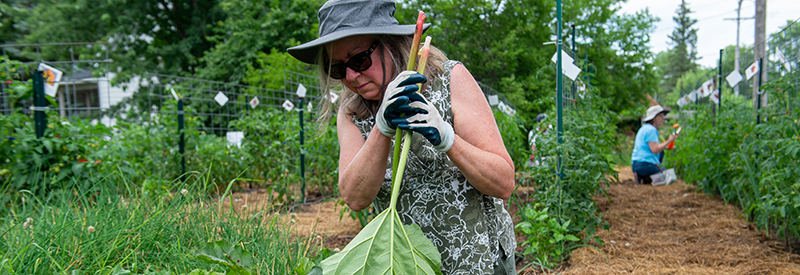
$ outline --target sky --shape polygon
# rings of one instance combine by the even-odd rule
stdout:
[[[727,46],[736,44],[736,20],[724,20],[728,18],[736,18],[737,12],[738,0],[687,0],[687,5],[692,11],[690,17],[698,21],[693,27],[698,29],[697,50],[700,65],[706,67],[715,67],[719,58],[719,51]],[[620,12],[632,14],[643,9],[648,8],[651,14],[662,19],[655,24],[655,31],[651,35],[650,45],[653,54],[670,48],[668,35],[675,29],[676,25],[672,19],[681,3],[681,0],[629,0],[622,4]],[[767,35],[778,31],[790,21],[800,19],[800,0],[767,0],[767,12],[766,29]],[[752,45],[755,40],[755,23],[753,19],[741,20],[740,33],[740,45]],[[755,0],[744,0],[742,4],[741,17],[755,17]]]

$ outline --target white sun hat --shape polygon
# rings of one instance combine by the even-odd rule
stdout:
[[[646,122],[651,120],[655,118],[659,113],[663,113],[665,114],[669,112],[671,110],[665,109],[660,105],[656,105],[651,107],[647,109],[645,118],[642,120]]]

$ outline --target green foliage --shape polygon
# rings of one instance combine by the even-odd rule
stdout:
[[[596,69],[590,76],[591,86],[598,88],[598,94],[601,97],[610,99],[615,103],[605,107],[612,111],[616,112],[637,107],[638,99],[644,99],[643,94],[652,92],[659,83],[654,64],[650,62],[653,56],[648,47],[650,33],[655,30],[655,24],[658,20],[647,9],[633,14],[619,15],[607,12],[597,12],[597,16],[603,16],[590,21],[577,23],[581,36],[592,42],[587,45],[578,45],[578,57],[582,58],[585,53]],[[597,5],[602,7],[613,6],[612,2]],[[590,9],[598,6],[590,5]]]
[[[297,72],[301,71],[308,66],[296,59],[286,52],[278,50],[273,48],[268,55],[259,51],[255,60],[255,64],[248,64],[244,82],[249,86],[271,89],[284,89],[285,70]]]
[[[299,174],[299,158],[301,151],[305,153],[306,167],[306,183],[309,189],[322,194],[334,194],[338,181],[338,140],[335,135],[335,126],[332,121],[329,125],[324,125],[325,132],[316,132],[310,129],[305,130],[305,147],[301,148],[299,142],[299,119],[296,112],[286,112],[281,109],[273,108],[269,109],[260,108],[235,121],[234,127],[246,132],[241,149],[244,153],[244,160],[250,167],[247,176],[269,180],[269,190],[277,194],[276,201],[296,201],[300,200],[297,188],[300,181]],[[312,125],[313,118],[309,115],[304,116],[306,125]]]
[[[24,19],[23,25],[29,26],[30,33],[12,42],[21,43],[89,42],[108,42],[109,46],[41,46],[38,51],[32,47],[23,48],[18,58],[25,60],[96,60],[105,58],[105,49],[109,48],[110,68],[119,68],[115,81],[121,82],[128,79],[132,76],[147,73],[162,73],[186,75],[193,74],[201,64],[198,59],[215,45],[207,39],[215,34],[213,24],[226,18],[217,1],[159,1],[155,0],[135,1],[126,0],[112,1],[99,0],[77,1],[58,1],[46,0],[33,3],[26,7],[30,16]],[[76,63],[76,70],[94,69],[94,63]]]
[[[60,187],[72,182],[79,182],[86,185],[90,185],[102,178],[102,174],[98,173],[98,166],[103,165],[97,156],[97,151],[103,143],[102,139],[87,140],[72,137],[76,135],[105,136],[110,134],[110,130],[101,124],[93,125],[87,121],[68,122],[51,113],[48,118],[48,125],[43,138],[38,139],[35,134],[33,121],[29,116],[18,113],[14,113],[4,116],[0,115],[0,134],[3,138],[0,142],[0,170],[4,171],[0,177],[0,181],[8,180],[9,185],[5,187],[14,192],[23,189],[42,197],[51,189]]]
[[[595,234],[598,228],[608,229],[608,224],[598,212],[593,196],[605,192],[601,186],[608,176],[616,177],[617,173],[613,168],[615,157],[612,152],[616,142],[614,120],[615,114],[604,107],[612,102],[599,96],[591,88],[587,96],[565,112],[563,141],[560,145],[557,140],[556,129],[552,129],[547,134],[538,136],[536,143],[537,147],[536,158],[542,165],[530,166],[527,171],[522,171],[524,182],[530,180],[535,181],[536,193],[536,204],[520,206],[522,218],[521,224],[518,228],[527,238],[526,245],[539,247],[526,248],[522,256],[535,258],[542,267],[551,267],[559,263],[568,256],[571,250],[579,246],[594,244],[602,245],[603,241]],[[543,125],[551,124],[555,125],[556,116],[551,114],[544,120]],[[559,171],[557,155],[561,157],[561,168]],[[558,241],[550,242],[551,238]]]
[[[7,44],[20,38],[30,31],[26,23],[21,24],[29,14],[29,10],[24,7],[30,1],[26,0],[11,0],[9,1],[3,1],[0,5],[0,44]],[[9,51],[14,52],[14,48],[6,50]]]
[[[207,244],[205,248],[197,254],[197,258],[205,262],[224,266],[227,270],[226,275],[250,275],[248,268],[252,266],[254,261],[252,253],[245,250],[240,246],[235,246],[223,241],[215,241]]]
[[[114,173],[122,173],[151,197],[161,197],[174,179],[181,177],[181,155],[179,151],[179,134],[175,112],[175,101],[169,99],[160,112],[144,123],[118,122],[114,129],[79,119],[69,122],[61,119],[54,111],[49,114],[48,127],[43,138],[35,138],[32,117],[18,113],[0,117],[0,175],[0,181],[8,180],[11,192],[25,189],[41,196],[50,190],[63,188],[70,182],[77,182],[90,187],[105,176]],[[191,106],[186,106],[185,130],[186,152],[184,156],[188,172],[207,171],[209,183],[206,192],[215,193],[235,179],[246,179],[250,188],[268,187],[275,202],[295,202],[301,199],[298,186],[300,182],[299,156],[302,151],[306,156],[306,175],[307,193],[316,196],[331,196],[337,192],[338,172],[338,141],[335,135],[333,123],[324,126],[325,131],[317,132],[307,128],[304,148],[299,145],[299,124],[296,111],[291,113],[276,109],[261,108],[231,123],[247,133],[241,147],[233,146],[226,139],[197,130],[198,123]],[[312,125],[312,116],[305,116],[307,125]]]
[[[557,245],[566,241],[579,243],[580,239],[573,235],[567,234],[569,225],[571,221],[560,222],[548,215],[548,207],[537,211],[535,204],[534,207],[526,207],[524,213],[521,213],[523,220],[514,227],[528,238],[519,245],[527,246],[522,253],[523,257],[532,257],[546,268],[552,268],[558,263],[564,260],[564,248]]]
[[[238,83],[252,76],[248,71],[259,70],[274,70],[278,68],[263,66],[264,53],[273,53],[269,55],[273,57],[276,51],[284,52],[289,47],[314,39],[317,35],[317,26],[316,11],[325,2],[318,0],[247,1],[243,0],[222,0],[219,5],[226,15],[226,19],[214,22],[214,28],[216,35],[209,37],[209,41],[215,43],[214,47],[204,54],[200,60],[206,64],[197,72],[200,78]],[[296,64],[300,61],[292,60],[289,64]],[[253,83],[251,79],[247,82]]]
[[[679,77],[674,87],[672,87],[669,93],[663,94],[664,96],[657,99],[662,106],[668,106],[675,110],[681,109],[677,104],[677,102],[680,97],[700,88],[706,81],[716,78],[717,74],[717,68],[697,68],[686,72]],[[698,104],[702,104],[710,102],[710,98],[706,96],[706,98],[698,96],[697,101],[683,108],[692,108]]]
[[[677,83],[677,79],[687,72],[697,68],[696,59],[697,61],[697,28],[692,28],[698,19],[693,19],[688,16],[692,12],[685,0],[682,0],[681,4],[676,10],[676,14],[673,19],[677,26],[673,32],[669,35],[671,45],[674,46],[670,51],[669,65],[665,69],[664,79],[666,87],[673,87]]]
[[[794,79],[796,75],[787,75],[762,87],[770,92],[771,106],[756,113],[752,111],[752,101],[736,100],[733,96],[723,97],[723,110],[716,119],[716,127],[711,127],[714,119],[708,107],[702,107],[694,117],[681,121],[682,131],[681,138],[676,141],[676,149],[667,164],[675,167],[676,171],[688,182],[695,183],[708,193],[717,194],[727,202],[740,206],[743,210],[745,216],[763,230],[772,231],[785,238],[800,238],[800,197],[798,193],[800,186],[797,180],[800,176],[800,168],[796,165],[800,152],[800,109],[784,109],[787,105],[777,88],[795,85],[794,81],[786,82],[784,78]],[[756,124],[757,114],[763,119],[760,123]],[[797,97],[787,98],[795,102]]]
[[[329,257],[320,263],[324,274],[377,274],[387,272],[393,274],[442,274],[440,270],[441,261],[439,252],[433,244],[422,232],[417,224],[403,225],[394,205],[381,213],[373,220],[340,252]]]
[[[535,121],[535,115],[549,109],[553,104],[556,71],[550,60],[556,50],[554,46],[533,46],[554,40],[555,27],[552,22],[556,11],[555,2],[543,1],[532,3],[524,1],[488,1],[462,0],[458,1],[404,1],[399,4],[396,16],[401,23],[413,24],[419,10],[425,11],[429,21],[433,24],[426,34],[433,36],[436,41],[445,41],[434,45],[446,52],[449,58],[463,62],[477,80],[495,88],[512,101],[518,110],[526,110],[517,114],[529,123]],[[611,107],[615,112],[630,107],[629,99],[639,97],[658,83],[653,65],[646,62],[651,56],[647,44],[656,19],[646,11],[630,15],[617,14],[619,0],[584,0],[564,2],[564,32],[562,36],[565,41],[571,41],[570,24],[575,24],[577,28],[578,61],[586,55],[596,68],[595,75],[591,83],[602,91],[602,96],[612,98],[617,104]]]
[[[495,109],[494,114],[496,122],[503,139],[505,147],[512,159],[515,167],[518,169],[525,166],[529,156],[529,148],[526,134],[527,132],[524,127],[525,123],[521,117],[509,115]]]
[[[158,200],[146,199],[136,186],[123,175],[115,173],[88,187],[77,183],[67,186],[62,190],[54,190],[45,198],[41,199],[24,190],[13,196],[2,192],[2,198],[12,199],[3,204],[3,214],[0,221],[0,268],[11,274],[220,274],[246,274],[238,266],[254,274],[292,274],[292,267],[299,265],[301,255],[310,249],[308,240],[297,236],[290,226],[282,223],[266,209],[255,213],[247,214],[239,208],[223,206],[229,193],[222,194],[222,198],[205,195],[204,186],[210,185],[205,174],[184,183],[176,183],[165,190],[172,196]],[[121,184],[127,192],[123,194],[115,186]],[[197,258],[207,259],[216,259],[211,264]],[[209,240],[216,240],[209,246]]]

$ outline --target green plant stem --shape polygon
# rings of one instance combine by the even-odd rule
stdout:
[[[392,180],[392,194],[390,206],[393,209],[395,209],[396,204],[399,193],[401,183],[403,176],[405,165],[407,161],[411,140],[412,131],[408,131],[405,135],[405,138],[403,142],[402,152],[400,155],[397,171]],[[402,132],[398,130],[398,135]]]
[[[393,164],[392,169],[392,181],[393,183],[397,173],[397,172],[399,161],[401,150],[400,146],[398,146],[400,140],[401,140],[403,131],[401,129],[397,128],[395,138],[394,153],[392,161]]]

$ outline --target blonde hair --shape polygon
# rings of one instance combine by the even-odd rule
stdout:
[[[320,47],[319,59],[317,64],[321,64],[318,69],[320,80],[320,85],[323,96],[320,104],[321,111],[317,121],[325,125],[330,121],[336,109],[331,102],[329,97],[326,96],[328,92],[337,87],[341,88],[339,92],[339,108],[344,108],[345,114],[349,116],[354,116],[360,119],[368,119],[377,111],[381,103],[380,100],[368,100],[364,99],[358,94],[350,90],[342,84],[341,80],[331,78],[326,72],[325,64],[331,64],[331,56],[326,52],[325,47]],[[388,50],[390,54],[391,60],[389,60],[393,66],[393,71],[392,75],[385,75],[382,89],[401,72],[406,70],[413,40],[412,36],[375,35],[375,39],[381,44],[381,59],[384,56],[383,51]],[[430,54],[426,63],[426,70],[424,74],[429,82],[433,80],[435,76],[441,75],[444,71],[443,62],[448,59],[443,52],[431,45]],[[422,85],[421,92],[427,87],[428,83]]]

